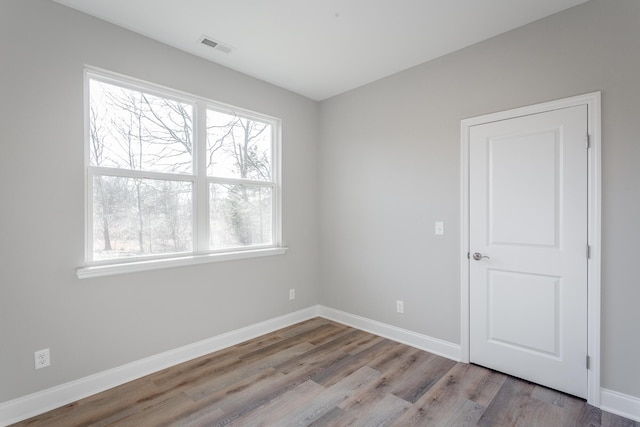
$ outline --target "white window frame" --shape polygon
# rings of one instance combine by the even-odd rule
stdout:
[[[204,263],[284,254],[288,249],[282,245],[281,184],[281,119],[254,112],[133,78],[93,67],[86,67],[84,71],[84,124],[85,202],[85,265],[75,270],[80,279],[117,274]],[[119,169],[92,166],[90,162],[89,86],[91,79],[185,103],[193,106],[193,162],[191,175]],[[193,188],[192,196],[193,208],[193,251],[182,254],[145,255],[145,256],[107,260],[93,260],[93,176],[106,174],[110,176],[192,182]],[[206,110],[212,110],[269,124],[272,130],[271,165],[272,181],[257,181],[207,176],[206,166]],[[209,250],[209,187],[210,183],[253,185],[272,188],[272,244]]]

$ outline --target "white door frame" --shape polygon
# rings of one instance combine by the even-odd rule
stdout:
[[[590,257],[588,261],[588,309],[587,317],[589,362],[587,402],[595,407],[600,407],[600,365],[601,291],[601,91],[586,94],[515,109],[465,119],[461,121],[461,201],[460,222],[461,250],[460,255],[461,277],[461,361],[468,364],[470,360],[470,309],[469,286],[470,282],[468,254],[470,250],[469,245],[469,131],[471,126],[586,104],[588,108],[588,127],[590,147],[588,153],[588,242],[590,249]]]

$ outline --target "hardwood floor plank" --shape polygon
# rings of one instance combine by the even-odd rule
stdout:
[[[353,413],[364,413],[370,409],[370,404],[383,400],[386,395],[392,395],[392,388],[401,385],[403,378],[405,378],[408,372],[413,373],[410,369],[414,365],[418,359],[417,355],[421,353],[419,350],[406,347],[403,352],[392,352],[397,356],[391,361],[385,361],[383,364],[375,362],[374,363],[381,375],[378,379],[347,398],[339,405],[343,410]],[[411,405],[403,399],[394,395],[396,397]]]
[[[327,325],[331,325],[335,326],[337,323],[327,319],[319,317],[316,317],[281,329],[273,332],[273,333],[266,335],[267,336],[275,334],[283,338],[289,338],[293,336],[300,335],[316,329],[320,327],[326,327]]]
[[[549,389],[542,386],[536,385],[532,394],[532,397],[563,409],[563,421],[557,425],[572,427],[601,427],[601,411],[597,408],[591,406],[583,400],[573,396],[567,395],[558,391]]]
[[[382,342],[389,343],[393,341],[377,336],[370,334],[366,333],[359,339],[355,340],[351,343],[345,344],[342,350],[347,353],[353,356],[357,355],[364,351],[368,350],[375,346],[379,345]]]
[[[565,405],[565,399],[569,397],[561,392],[537,385],[534,388],[531,396],[534,398],[553,405],[555,406],[564,407]]]
[[[477,426],[477,422],[486,408],[478,403],[464,399],[458,401],[462,403],[457,411],[454,408],[454,413],[458,412],[457,416],[452,418],[445,426]]]
[[[326,425],[335,427],[350,426],[389,426],[409,408],[411,407],[411,403],[391,394],[380,393],[375,395],[369,396],[363,401],[351,401],[350,405],[346,405],[347,410],[341,405],[337,407],[342,409],[343,414],[327,423]]]
[[[212,393],[201,399],[191,401],[189,405],[167,418],[167,425],[171,425],[183,420],[191,423],[205,415],[210,418],[213,426],[225,418],[226,423],[245,414],[284,393],[298,384],[293,383],[281,373],[271,368],[265,371]],[[224,416],[219,418],[212,418],[209,414],[219,408]]]
[[[325,390],[325,388],[310,380],[308,380],[247,414],[231,422],[230,426],[256,426],[254,427],[279,425],[285,417],[292,413],[301,406],[309,403]]]
[[[601,423],[603,412],[599,409],[588,404],[584,401],[582,401],[575,405],[575,409],[567,414],[568,424],[576,427],[600,427],[604,424]],[[575,423],[572,425],[571,420],[575,420]],[[640,425],[636,426],[640,427]]]
[[[244,380],[217,391],[205,397],[200,404],[200,400],[195,411],[204,411],[208,405],[219,407],[223,410],[228,420],[233,420],[266,403],[309,379],[322,370],[332,365],[348,355],[341,351],[339,343],[349,337],[339,336],[331,347],[324,347],[328,350],[318,352],[316,348],[304,354],[304,359],[300,360],[298,356],[291,359],[297,361],[295,368],[287,370],[286,375],[277,366],[269,369],[278,374],[278,378],[262,378],[258,376]],[[189,414],[191,418],[195,414]]]
[[[336,339],[342,338],[345,335],[349,335],[352,340],[354,336],[360,337],[365,335],[363,334],[358,334],[364,331],[356,330],[345,325],[339,324],[332,324],[334,328],[333,330],[329,330],[322,334],[319,334],[315,337],[309,337],[308,342],[313,344],[319,346],[326,344]],[[349,341],[343,341],[343,344],[345,344]]]
[[[535,386],[527,382],[510,377],[508,377],[499,391],[488,407],[479,421],[477,426],[484,427],[512,427],[520,424],[523,421],[524,411],[531,399],[531,395]]]
[[[330,336],[333,334],[344,333],[344,328],[338,328],[331,324],[323,324],[309,331],[283,339],[270,345],[250,351],[245,352],[243,351],[239,356],[242,360],[249,361],[262,358],[271,354],[273,354],[302,343],[311,343],[319,337]]]
[[[239,363],[233,369],[217,372],[213,374],[201,377],[191,384],[185,384],[185,393],[194,400],[199,400],[217,391],[238,383],[247,378],[254,376],[267,369],[285,362],[296,356],[307,353],[315,347],[308,343],[300,343],[292,347],[287,348],[279,352],[270,354],[262,359],[253,359],[249,362],[238,359]]]
[[[515,427],[536,426],[549,426],[551,425],[561,427],[566,426],[566,421],[564,416],[565,412],[563,408],[558,406],[554,405],[535,399],[530,399],[522,409],[521,414]]]
[[[124,410],[113,417],[104,419],[99,422],[94,424],[90,424],[92,427],[97,426],[104,426],[133,427],[144,425],[156,426],[161,425],[167,420],[184,411],[192,405],[192,401],[188,397],[181,393],[169,396],[151,401],[149,405],[127,408],[123,408]]]
[[[444,426],[476,426],[478,421],[486,408],[476,402],[471,401],[463,398],[457,398],[450,410],[446,414],[442,413],[435,420],[431,425]]]
[[[216,409],[200,412],[197,417],[191,417],[187,419],[183,419],[173,423],[167,424],[167,426],[184,427],[210,427],[216,425],[226,425],[226,420],[225,420],[223,411],[218,408],[214,408]]]
[[[416,404],[423,404],[426,402],[436,402],[441,405],[455,397],[461,397],[467,400],[475,402],[485,407],[489,406],[503,385],[507,377],[506,375],[475,365],[458,363]]]
[[[293,358],[275,367],[277,369],[285,374],[302,369],[306,366],[315,366],[320,368],[308,370],[310,377],[318,373],[320,370],[330,368],[330,366],[342,359],[350,355],[342,350],[343,346],[362,335],[362,331],[352,330],[347,330],[347,333],[342,333],[325,342],[316,342],[316,347],[308,352]],[[330,361],[330,365],[324,364]]]
[[[320,371],[311,378],[315,381],[325,387],[329,387],[336,383],[346,376],[354,372],[363,366],[373,359],[382,351],[391,344],[391,341],[382,339],[377,344],[361,351],[355,355],[350,353],[345,357],[329,367]],[[340,351],[344,351],[343,347]]]
[[[459,390],[462,396],[467,399],[475,402],[483,406],[488,407],[499,391],[508,377],[506,374],[500,373],[480,366],[463,364],[459,364],[455,367],[461,371],[458,381],[461,386]]]
[[[158,395],[158,389],[148,381],[140,381],[135,384],[129,383],[122,386],[127,386],[119,392],[126,393],[128,399],[136,404],[123,410],[122,402],[117,399],[118,394],[112,389],[87,398],[73,404],[51,411],[27,421],[22,425],[65,427],[71,425],[75,426],[98,425],[105,420],[118,420],[141,410],[145,407],[153,405],[149,397]]]
[[[116,399],[111,399],[107,401],[105,407],[110,410],[106,413],[100,411],[96,411],[94,403],[89,403],[87,411],[92,416],[84,419],[77,425],[98,426],[107,426],[122,422],[128,418],[153,411],[158,411],[160,408],[173,407],[185,402],[185,396],[175,390],[169,389],[158,389],[153,383],[149,381],[148,387],[141,387],[129,396],[142,396],[135,400],[135,404],[126,406]]]
[[[338,404],[350,395],[367,384],[373,381],[380,376],[379,372],[367,366],[363,367],[349,375],[339,382],[326,389],[313,400],[305,405],[302,405],[282,419],[280,425],[303,426],[308,426],[319,418],[336,408]]]
[[[406,425],[446,425],[455,421],[463,424],[474,420],[472,426],[476,423],[486,407],[493,399],[501,388],[507,376],[477,366],[458,363],[450,370],[407,411],[398,421],[395,425],[399,426]]]
[[[326,427],[334,424],[335,420],[340,419],[344,415],[344,411],[343,411],[338,407],[333,408],[333,409],[317,419],[306,427]],[[338,425],[342,426],[342,424],[338,424]]]
[[[603,412],[602,415],[602,427],[640,427],[640,423],[625,418],[611,413]]]
[[[552,427],[640,427],[639,423],[594,408],[583,400],[478,366],[459,363],[322,318],[315,318],[158,372],[21,422],[15,426],[73,427],[80,426],[145,426],[275,426],[311,425],[316,426],[431,426]]]
[[[388,366],[397,364],[399,359],[403,358],[407,353],[411,353],[417,349],[392,341],[388,345],[384,347],[376,357],[368,365],[374,369],[384,372],[389,370]]]
[[[200,365],[191,371],[190,366],[180,367],[181,375],[163,375],[159,378],[152,377],[153,383],[159,387],[169,389],[188,388],[193,391],[200,384],[207,383],[213,378],[218,378],[230,372],[237,372],[247,365],[235,355],[234,357],[229,355],[223,358],[210,360],[208,364]]]
[[[399,397],[414,404],[419,399],[451,369],[456,365],[456,362],[421,351],[416,354],[415,362],[405,371],[395,386],[391,388],[390,392]]]

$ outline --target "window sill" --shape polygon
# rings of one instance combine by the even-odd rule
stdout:
[[[136,272],[153,270],[176,267],[194,265],[222,261],[243,259],[268,256],[281,255],[286,253],[288,248],[284,247],[273,248],[221,253],[192,255],[165,259],[146,260],[134,262],[126,262],[104,265],[98,265],[82,267],[76,270],[77,278],[82,279],[91,278]]]

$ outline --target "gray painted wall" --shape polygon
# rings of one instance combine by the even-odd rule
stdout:
[[[640,397],[639,282],[637,271],[637,244],[640,240],[640,142],[640,2],[636,0],[596,0],[336,97],[321,103],[321,269],[322,273],[321,300],[322,304],[451,342],[460,343],[459,224],[460,119],[589,92],[603,90],[603,122],[602,373],[602,387]],[[435,236],[433,230],[435,220],[445,221],[446,236]],[[395,313],[395,299],[405,300],[405,315]]]
[[[316,304],[318,300],[318,248],[317,167],[318,103],[179,51],[49,1],[41,0],[3,0],[0,4],[0,398],[0,402],[34,392]],[[89,64],[283,119],[283,191],[284,242],[290,249],[286,255],[83,280],[76,279],[75,269],[83,264],[84,221],[83,136],[83,64]],[[35,372],[33,365],[33,351],[50,347],[52,366]],[[296,301],[288,301],[288,288],[297,288]]]

